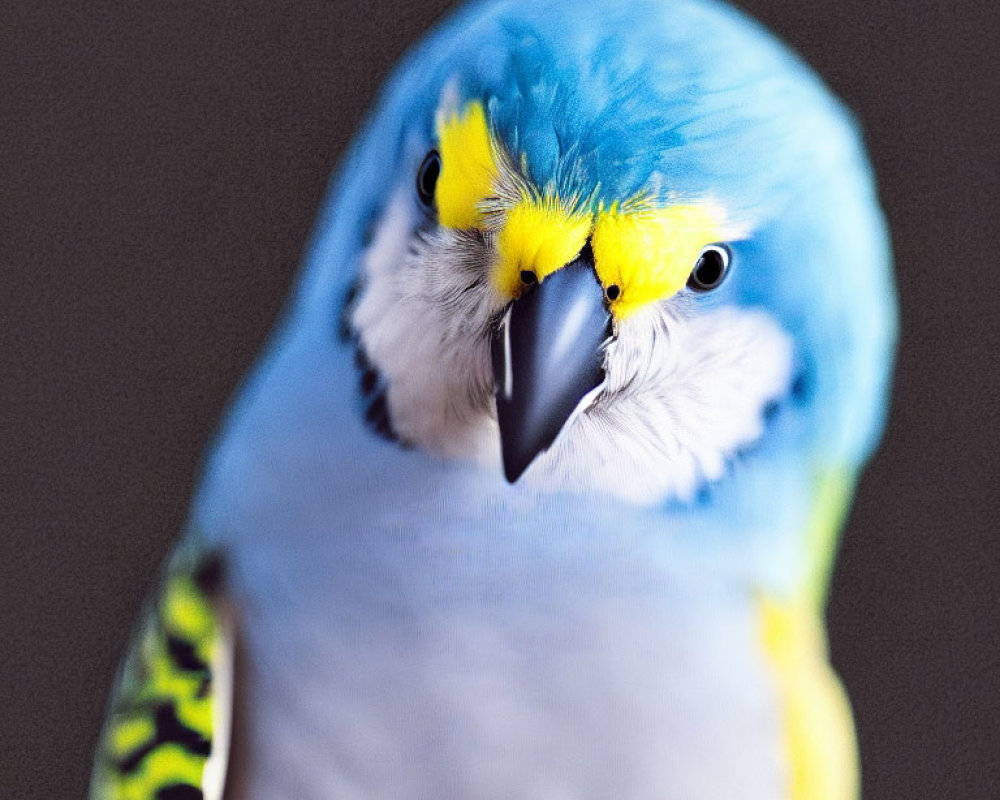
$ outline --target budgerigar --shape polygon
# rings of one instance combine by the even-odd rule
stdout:
[[[333,183],[287,315],[219,433],[182,538],[134,640],[112,700],[90,790],[93,800],[685,800],[850,800],[859,789],[850,706],[827,660],[823,614],[832,553],[855,480],[881,429],[895,329],[895,307],[886,230],[859,135],[851,117],[801,61],[745,15],[710,0],[515,0],[476,4],[458,12],[404,58]]]

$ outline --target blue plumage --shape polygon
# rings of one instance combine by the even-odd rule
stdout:
[[[753,21],[729,7],[711,2],[637,2],[581,4],[566,13],[565,3],[481,3],[464,9],[406,57],[357,143],[318,226],[303,293],[329,308],[351,280],[363,218],[381,209],[401,163],[413,163],[431,140],[435,106],[447,82],[457,80],[462,98],[484,100],[507,147],[524,158],[538,186],[554,183],[560,196],[590,198],[608,205],[658,186],[661,198],[724,197],[729,207],[753,221],[753,235],[735,244],[738,260],[754,263],[753,270],[737,271],[720,296],[711,300],[766,307],[796,336],[806,402],[800,406],[797,440],[786,444],[800,457],[857,467],[872,450],[883,425],[896,322],[889,242],[860,135],[852,118],[802,62]],[[361,201],[343,205],[343,196]]]
[[[856,473],[877,442],[883,420],[896,324],[888,236],[856,125],[808,68],[754,22],[726,6],[701,0],[601,2],[518,0],[469,5],[406,55],[348,154],[321,212],[301,282],[267,353],[244,387],[211,456],[192,515],[193,539],[226,555],[229,592],[240,613],[247,665],[242,763],[249,797],[514,797],[743,798],[845,800],[851,795],[850,733],[823,650],[821,595],[829,552]],[[593,215],[641,197],[653,208],[710,202],[724,206],[733,228],[731,274],[716,292],[663,298],[661,314],[619,321],[606,365],[649,357],[608,403],[608,417],[572,418],[580,437],[557,439],[546,456],[557,487],[504,482],[495,451],[490,344],[504,310],[487,282],[496,230],[443,231],[412,187],[419,166],[436,143],[439,108],[481,102],[493,134],[529,183]],[[665,470],[699,476],[699,492],[662,491],[653,502],[629,502],[628,491],[644,477],[648,441],[666,430]],[[394,414],[415,449],[382,440],[366,424],[357,364],[380,372],[384,414]],[[656,413],[613,416],[614,402],[645,381]],[[360,299],[346,309],[353,342],[334,334],[347,294],[360,280]],[[618,491],[581,491],[597,472]],[[631,343],[625,331],[658,324]],[[659,354],[684,366],[668,371]]]

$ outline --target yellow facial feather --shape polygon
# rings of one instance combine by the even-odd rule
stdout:
[[[595,225],[592,242],[598,275],[606,291],[612,285],[619,287],[618,296],[610,305],[617,318],[623,318],[649,303],[671,296],[684,286],[702,248],[707,244],[723,239],[721,219],[709,206],[675,205],[663,208],[643,209],[624,213],[615,208],[599,213]]]
[[[483,218],[479,204],[492,193],[498,169],[483,106],[478,102],[469,102],[460,113],[456,111],[438,113],[437,122],[438,143],[442,166],[435,190],[439,221],[445,227],[460,229],[482,228]]]
[[[604,287],[618,286],[617,297],[609,304],[619,320],[649,303],[669,297],[683,287],[704,245],[725,239],[720,214],[708,206],[683,205],[649,209],[636,202],[603,210],[595,216],[570,210],[573,205],[550,194],[538,195],[525,187],[521,198],[508,209],[497,234],[498,261],[492,277],[495,289],[504,297],[517,297],[523,289],[521,271],[532,270],[539,281],[571,261],[580,252],[591,232],[597,272]],[[436,119],[441,168],[435,191],[439,222],[446,227],[465,230],[486,228],[482,204],[496,193],[503,155],[492,138],[482,102],[470,101],[460,110],[441,111]]]
[[[532,271],[539,281],[568,263],[582,250],[590,233],[592,223],[589,215],[572,213],[556,197],[526,198],[510,209],[497,238],[498,262],[493,275],[494,286],[502,296],[511,297],[519,295],[523,286],[520,275],[523,270]]]

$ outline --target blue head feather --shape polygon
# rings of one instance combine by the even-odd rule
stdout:
[[[409,53],[394,73],[360,136],[353,142],[320,215],[305,270],[284,326],[243,393],[210,466],[202,497],[205,514],[222,515],[226,496],[244,497],[272,480],[268,471],[255,490],[260,442],[282,439],[274,448],[325,449],[317,456],[341,492],[375,497],[387,481],[413,499],[460,492],[468,509],[442,499],[435,513],[471,516],[501,507],[512,496],[499,478],[379,443],[366,430],[358,410],[350,348],[333,342],[334,321],[358,269],[365,228],[400,186],[411,187],[420,161],[433,144],[435,111],[446,92],[484,102],[497,134],[539,187],[608,204],[644,194],[654,201],[673,202],[709,196],[750,226],[749,236],[733,244],[735,269],[723,287],[697,302],[760,307],[776,318],[795,341],[802,390],[770,426],[767,436],[694,506],[664,507],[657,523],[698,550],[712,548],[738,570],[781,582],[798,569],[804,523],[810,512],[811,468],[857,469],[872,450],[883,424],[896,321],[889,241],[858,130],[851,117],[801,61],[755,23],[728,7],[705,0],[610,0],[585,4],[567,0],[513,0],[468,5]],[[566,505],[541,500],[522,524],[562,529]],[[604,514],[601,498],[587,498],[578,514]],[[336,503],[325,511],[334,520],[351,511]],[[303,439],[301,420],[307,415],[316,429]]]
[[[609,205],[644,193],[661,202],[708,197],[721,201],[731,215],[751,221],[752,235],[736,244],[738,262],[745,265],[710,302],[733,302],[767,308],[796,337],[805,390],[810,454],[825,461],[857,466],[870,451],[881,432],[895,330],[895,304],[887,233],[855,121],[807,66],[759,25],[728,6],[702,0],[577,3],[566,0],[475,3],[454,16],[404,59],[354,147],[332,198],[351,197],[351,206],[332,205],[321,220],[306,292],[328,300],[331,287],[340,291],[355,267],[361,217],[377,212],[394,184],[409,177],[432,138],[435,109],[446,87],[457,85],[462,98],[483,101],[496,131],[517,161],[523,159],[537,187],[553,186],[561,197],[587,198]],[[350,268],[335,275],[325,270],[332,263]]]

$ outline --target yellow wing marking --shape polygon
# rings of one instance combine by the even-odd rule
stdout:
[[[759,606],[760,634],[778,684],[783,710],[784,748],[789,771],[789,800],[851,800],[858,796],[859,775],[852,717],[846,695],[828,662],[821,614],[804,602],[781,603],[765,596]]]
[[[818,472],[814,494],[814,507],[806,535],[807,566],[802,583],[789,599],[763,594],[758,603],[759,636],[775,677],[782,707],[784,746],[789,772],[789,800],[855,800],[859,794],[859,771],[856,741],[849,701],[838,678],[829,664],[823,617],[829,573],[836,547],[837,535],[851,494],[853,475],[848,469],[829,469]]]
[[[97,754],[90,795],[91,800],[166,800],[174,798],[221,799],[228,755],[231,702],[233,624],[229,611],[215,596],[214,585],[202,563],[195,562],[193,554],[180,551],[170,565],[156,601],[146,615],[121,672]]]

